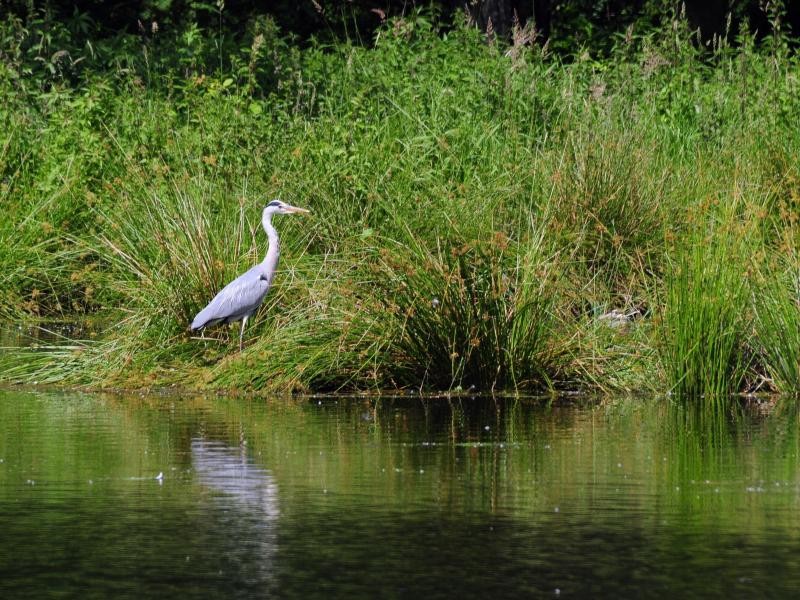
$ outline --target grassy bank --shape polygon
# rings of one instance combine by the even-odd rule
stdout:
[[[294,48],[266,23],[222,63],[168,61],[188,48],[129,46],[118,61],[65,78],[25,80],[25,56],[0,66],[0,173],[0,285],[4,321],[91,318],[103,324],[99,337],[50,351],[5,352],[0,359],[3,379],[109,384],[321,390],[349,388],[670,390],[701,395],[755,388],[797,391],[800,342],[797,302],[797,214],[800,203],[800,66],[779,38],[699,52],[682,26],[621,39],[608,57],[553,56],[518,33],[512,46],[489,40],[467,24],[442,35],[422,18],[391,21],[370,48],[348,44]],[[311,219],[285,217],[277,223],[284,246],[274,288],[248,331],[248,348],[239,356],[235,331],[215,330],[203,341],[189,337],[186,324],[224,284],[264,256],[259,210],[274,196],[313,210]]]

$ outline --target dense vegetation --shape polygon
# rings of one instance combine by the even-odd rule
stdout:
[[[294,44],[268,17],[253,18],[238,39],[197,27],[104,39],[103,44],[74,44],[81,22],[41,27],[11,16],[2,24],[0,74],[0,309],[5,322],[90,319],[98,337],[0,355],[4,380],[134,385],[159,384],[266,389],[414,388],[480,390],[566,388],[673,391],[695,395],[758,389],[796,391],[800,382],[800,261],[797,254],[800,200],[800,68],[778,26],[760,42],[743,30],[733,44],[719,38],[709,49],[699,45],[680,13],[657,29],[628,29],[604,52],[552,53],[531,28],[515,28],[507,43],[460,16],[444,30],[424,12],[386,21],[368,46],[350,42]],[[277,223],[284,245],[276,284],[248,333],[249,346],[239,356],[235,331],[215,330],[205,342],[188,336],[187,323],[223,284],[262,257],[266,241],[260,227],[260,208],[274,196],[313,210],[312,218],[284,217]]]

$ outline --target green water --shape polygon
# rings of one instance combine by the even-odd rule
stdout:
[[[799,417],[792,409],[729,406],[714,413],[691,410],[663,399],[548,404],[541,401],[302,399],[249,400],[186,396],[122,396],[0,391],[0,598],[82,597],[257,597],[478,598],[545,597],[791,597],[800,591],[800,485],[798,481]]]

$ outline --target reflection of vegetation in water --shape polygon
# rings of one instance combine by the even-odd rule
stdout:
[[[659,527],[662,520],[691,531],[706,527],[753,534],[777,522],[791,528],[787,510],[795,507],[800,434],[796,409],[784,406],[767,415],[734,404],[705,410],[684,402],[623,401],[577,406],[523,399],[490,401],[458,399],[242,400],[219,398],[132,398],[21,394],[0,404],[0,418],[5,434],[0,437],[0,457],[7,459],[0,475],[5,491],[29,478],[44,484],[60,481],[93,481],[105,492],[130,490],[131,478],[143,478],[141,485],[150,485],[160,470],[165,474],[164,493],[185,504],[193,502],[182,483],[191,483],[191,440],[200,438],[241,450],[255,466],[267,470],[278,488],[282,515],[322,508],[351,510],[354,505],[379,506],[391,511],[410,512],[433,506],[444,514],[492,514],[538,521],[560,514],[565,518],[617,519],[622,512],[639,528]],[[33,425],[14,427],[21,419]]]
[[[780,520],[779,512],[796,505],[798,455],[796,451],[800,436],[797,419],[785,414],[763,414],[758,404],[742,405],[738,401],[701,407],[675,400],[664,405],[656,413],[657,434],[654,440],[653,483],[658,491],[665,510],[671,512],[692,531],[736,532],[743,535],[764,530],[774,518]]]
[[[542,407],[537,403],[521,401],[475,406],[468,402],[362,401],[355,405],[331,403],[292,409],[289,430],[276,430],[272,420],[252,413],[245,418],[251,444],[274,469],[279,479],[287,476],[294,484],[291,489],[326,491],[324,503],[348,502],[349,493],[359,490],[386,506],[411,510],[420,503],[436,502],[449,511],[497,511],[503,514],[570,512],[582,514],[609,511],[623,504],[649,515],[662,512],[665,517],[701,515],[711,523],[737,524],[740,512],[766,500],[784,504],[786,487],[794,485],[797,454],[784,452],[787,443],[798,443],[796,420],[774,419],[733,407],[706,412],[681,403],[629,402],[577,410],[569,406]],[[780,432],[781,448],[772,448],[773,431]],[[777,496],[757,496],[769,485]]]
[[[765,579],[759,589],[789,588],[800,534],[797,522],[800,436],[796,403],[779,404],[769,413],[751,405],[718,405],[706,411],[686,402],[639,399],[576,403],[530,399],[425,399],[411,398],[239,399],[226,397],[130,396],[3,392],[0,398],[0,515],[5,550],[33,573],[68,565],[72,579],[84,569],[138,582],[157,576],[158,584],[199,590],[200,597],[229,585],[278,586],[283,595],[310,597],[306,591],[352,590],[361,581],[378,588],[435,590],[453,584],[454,567],[459,582],[473,591],[486,584],[551,593],[553,589],[584,589],[594,597],[628,584],[634,597],[638,582],[679,589],[681,598],[699,589],[721,595],[744,576]],[[28,581],[26,591],[52,582]],[[708,565],[718,566],[708,581]]]

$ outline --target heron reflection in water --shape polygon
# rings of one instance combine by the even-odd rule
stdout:
[[[223,570],[253,597],[269,597],[275,585],[275,559],[278,549],[279,489],[274,475],[249,457],[245,446],[231,446],[217,440],[196,437],[191,440],[191,457],[194,479],[205,491],[198,525],[216,545],[212,555],[201,558],[204,553],[196,549],[198,565],[205,564],[214,572]]]

